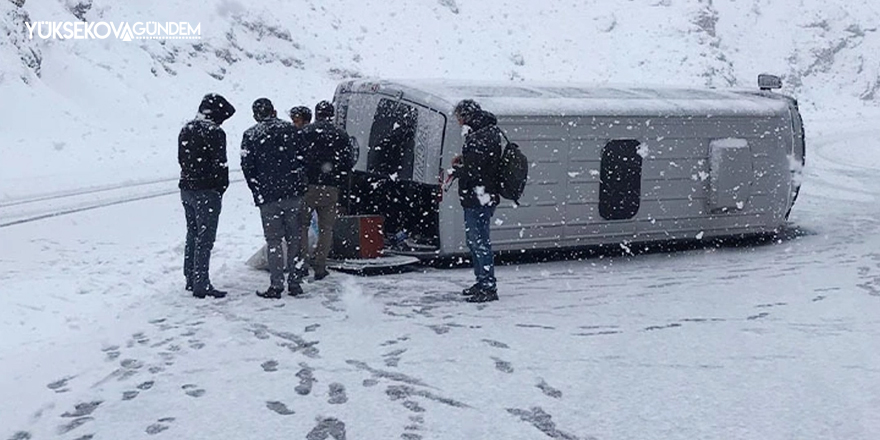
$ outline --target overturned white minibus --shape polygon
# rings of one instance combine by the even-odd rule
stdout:
[[[463,136],[452,111],[459,99],[472,98],[497,116],[499,125],[530,159],[529,180],[519,206],[503,199],[492,224],[493,249],[499,252],[550,249],[674,239],[703,239],[773,232],[785,223],[797,194],[805,150],[802,124],[795,99],[769,91],[781,85],[777,78],[762,74],[759,90],[734,90],[621,87],[500,82],[401,80],[355,80],[342,83],[336,89],[337,122],[354,138],[359,155],[351,183],[341,202],[347,215],[383,215],[386,238],[405,238],[395,251],[424,258],[466,255],[463,220],[455,186],[445,193],[441,186],[442,175],[454,156],[461,151]]]

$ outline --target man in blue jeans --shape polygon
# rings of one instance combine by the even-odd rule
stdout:
[[[210,297],[221,298],[227,293],[216,289],[210,283],[209,272],[210,258],[216,236],[223,195],[229,183],[226,149],[226,134],[219,126],[236,112],[234,108],[222,95],[208,94],[202,100],[196,118],[188,123],[181,129],[178,140],[178,159],[181,170],[179,184],[185,215],[187,229],[184,262],[184,273],[186,280],[186,289],[193,292],[193,296],[200,298]]]
[[[461,155],[453,158],[454,174],[459,180],[458,187],[460,202],[463,208],[466,233],[466,241],[471,253],[476,281],[474,285],[462,292],[468,302],[479,303],[498,300],[493,255],[490,237],[490,221],[500,200],[497,185],[497,171],[502,151],[503,134],[497,126],[497,119],[493,114],[485,111],[473,100],[463,100],[456,105],[454,113],[460,125],[464,127],[465,137]]]

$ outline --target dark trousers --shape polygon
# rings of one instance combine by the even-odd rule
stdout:
[[[496,289],[496,279],[494,273],[494,260],[490,237],[490,222],[495,210],[495,206],[483,206],[475,208],[464,208],[464,215],[466,238],[467,245],[471,253],[475,277],[478,284],[484,288],[489,289]]]
[[[293,197],[277,202],[268,203],[260,206],[260,210],[264,233],[267,243],[267,260],[270,273],[270,284],[272,288],[284,289],[285,254],[282,242],[286,241],[287,246],[286,265],[289,276],[288,284],[299,284],[302,276],[300,269],[305,266],[299,254],[300,245],[300,235],[301,225],[300,220],[302,201],[302,197]]]
[[[222,204],[222,193],[216,190],[181,190],[181,200],[184,208],[187,228],[184,261],[184,274],[188,284],[193,286],[193,292],[206,292],[212,288],[209,276],[209,269],[211,253],[215,240]]]

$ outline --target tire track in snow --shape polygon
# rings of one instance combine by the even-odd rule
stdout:
[[[83,191],[71,194],[44,197],[30,200],[20,201],[0,205],[0,228],[8,227],[66,215],[123,204],[171,195],[180,193],[176,184],[177,178],[173,181],[165,180],[146,183],[142,183],[90,191]],[[230,184],[241,182],[245,179],[239,178],[230,180]],[[22,206],[34,204],[34,208],[26,209]],[[86,197],[103,194],[97,198]],[[11,211],[11,207],[19,208]]]
[[[179,181],[179,177],[175,177],[134,181],[132,182],[101,185],[64,191],[43,194],[36,196],[10,200],[5,202],[0,202],[0,208],[4,208],[67,198],[84,195],[95,194],[117,190],[149,185],[159,184]],[[240,168],[230,169],[230,173],[237,172],[241,172]]]
[[[0,208],[6,208],[10,207],[43,202],[73,197],[94,194],[135,187],[149,185],[179,181],[177,177],[172,178],[158,179],[143,181],[106,185],[46,194],[29,198],[16,199],[6,202],[0,202]]]

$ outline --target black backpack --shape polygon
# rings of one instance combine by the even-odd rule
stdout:
[[[528,159],[517,144],[510,142],[506,135],[501,131],[506,143],[500,158],[496,177],[500,196],[506,199],[514,201],[518,205],[518,200],[522,197],[528,177],[528,170],[529,166]]]

